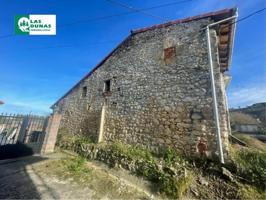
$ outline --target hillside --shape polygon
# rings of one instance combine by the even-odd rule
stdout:
[[[261,121],[264,126],[266,126],[266,102],[261,102],[263,103],[257,103],[250,106],[248,106],[244,108],[234,108],[230,109],[231,114],[233,112],[240,112],[253,116],[251,117],[257,118]]]

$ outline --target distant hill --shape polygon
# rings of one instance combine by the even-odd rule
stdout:
[[[244,108],[234,108],[230,109],[230,113],[237,112],[239,112],[250,115],[255,118],[260,120],[265,127],[266,125],[266,102],[261,102],[263,103],[257,103],[250,106],[248,106]]]

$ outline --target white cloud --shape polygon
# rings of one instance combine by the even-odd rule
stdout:
[[[266,102],[266,84],[264,83],[259,85],[255,85],[239,88],[233,88],[228,91],[228,98],[229,106],[232,107],[236,107],[241,106],[241,107],[253,104],[254,103],[262,102]]]
[[[244,0],[201,0],[199,1],[195,1],[192,8],[186,11],[185,15],[191,16],[197,14],[208,12],[211,12],[217,10],[234,7],[238,7],[240,16],[245,15],[249,12],[255,9],[257,5],[261,4],[265,4],[265,0],[254,0],[252,1],[248,0],[242,1]]]
[[[28,103],[14,102],[15,103],[11,102],[13,103],[7,103],[3,105],[0,106],[0,112],[5,113],[9,113],[14,114],[12,113],[27,114],[31,114],[29,113],[40,115],[47,115],[52,112],[50,110],[48,105],[41,104],[35,103],[37,102],[32,103]]]

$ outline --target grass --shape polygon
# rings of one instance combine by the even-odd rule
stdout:
[[[88,175],[90,176],[93,170],[89,168],[85,165],[86,161],[85,159],[81,157],[79,157],[75,158],[61,161],[65,164],[65,165],[70,173],[75,176],[80,176]]]
[[[154,156],[151,151],[147,150],[149,149],[134,146],[125,144],[118,142],[117,142],[110,145],[110,149],[114,151],[115,152],[120,153],[126,155],[131,158],[134,159],[143,159],[149,161],[150,161],[154,160]]]
[[[246,143],[249,148],[255,149],[266,152],[266,144],[259,140],[253,137],[243,134],[242,134],[238,133],[240,134],[235,134],[235,136]]]
[[[266,193],[265,191],[261,191],[256,188],[256,187],[248,185],[241,185],[239,186],[238,195],[240,199],[243,199],[247,200],[262,199],[266,199]]]
[[[198,177],[197,173],[200,171],[207,177],[215,177],[212,183],[216,184],[225,194],[228,189],[226,184],[220,184],[218,180],[221,175],[220,169],[221,165],[212,160],[192,157],[185,157],[173,149],[169,149],[160,157],[149,150],[141,147],[115,142],[117,143],[105,144],[100,146],[97,144],[93,144],[94,148],[98,148],[102,150],[110,153],[118,157],[128,158],[134,160],[142,160],[144,165],[139,168],[136,173],[159,185],[161,193],[166,195],[171,198],[182,198],[188,190],[194,181]],[[231,151],[232,159],[232,163],[225,166],[233,173],[233,177],[241,177],[236,179],[238,184],[230,182],[236,187],[231,196],[237,198],[236,193],[239,189],[239,196],[245,199],[253,196],[260,197],[263,195],[262,191],[266,190],[266,153],[264,144],[257,140],[248,136],[242,136],[246,139],[245,141],[250,148],[234,149],[233,147]],[[85,160],[80,158],[72,163],[66,163],[64,164],[68,172],[82,180],[84,179],[83,173],[87,171],[83,168]],[[84,138],[72,138],[71,144],[78,144],[77,147],[81,144],[92,143]],[[161,170],[157,164],[159,160],[164,162],[163,167]],[[87,170],[88,177],[90,177],[90,170]],[[214,194],[220,196],[219,192]]]
[[[261,151],[250,149],[231,149],[231,154],[233,162],[236,168],[236,173],[240,176],[242,177],[248,182],[263,190],[266,190],[266,153]]]
[[[170,177],[172,178],[166,177],[161,177],[160,188],[161,193],[166,195],[166,196],[174,198],[178,198],[178,199],[183,197],[185,193],[190,187],[194,179],[192,173],[190,173],[186,176],[184,176],[176,178]]]
[[[117,152],[133,159],[141,159],[147,161],[147,167],[137,173],[144,176],[150,180],[157,182],[159,185],[161,193],[169,197],[176,198],[181,198],[188,189],[192,183],[193,179],[192,173],[189,172],[186,176],[184,173],[183,165],[175,168],[178,174],[174,177],[170,175],[165,172],[158,170],[155,164],[157,159],[156,155],[148,149],[121,143],[114,143],[109,147],[115,152]],[[181,158],[177,152],[170,148],[169,147],[163,156],[164,161],[166,165],[170,167],[175,165],[175,163],[184,164],[185,161]]]
[[[39,166],[36,170],[37,172],[42,173],[49,176],[56,176],[58,179],[65,180],[76,183],[81,187],[87,188],[87,187],[93,191],[93,199],[103,199],[101,198],[110,199],[143,199],[147,198],[144,194],[138,191],[134,188],[132,188],[124,184],[120,181],[112,177],[105,171],[89,166],[85,159],[81,157],[70,157],[65,159],[49,161],[44,164]]]

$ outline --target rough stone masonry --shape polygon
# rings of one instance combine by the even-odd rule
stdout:
[[[220,11],[207,14],[132,31],[130,35],[100,63],[52,106],[54,113],[61,114],[62,118],[60,125],[60,131],[64,134],[84,134],[99,142],[104,141],[108,142],[117,141],[145,146],[154,150],[164,149],[170,147],[192,154],[197,154],[210,156],[218,154],[215,123],[213,111],[213,103],[210,74],[206,33],[204,28],[211,23],[233,16],[237,10],[233,9],[226,9]],[[229,124],[225,88],[226,82],[225,73],[228,69],[232,50],[234,26],[230,20],[227,24],[221,24],[210,29],[214,69],[222,140],[225,157],[228,152],[228,144]]]

